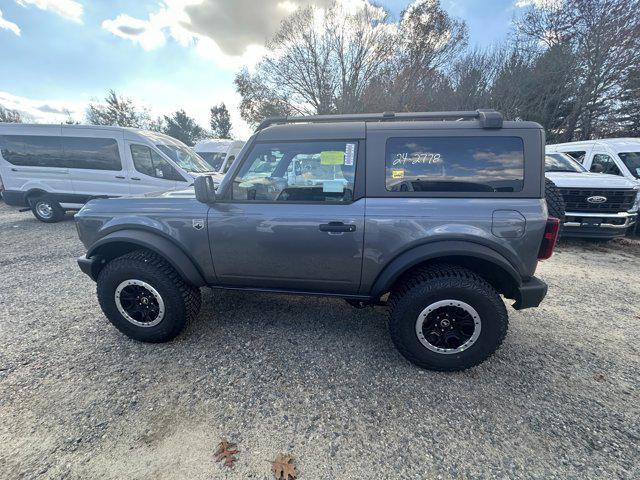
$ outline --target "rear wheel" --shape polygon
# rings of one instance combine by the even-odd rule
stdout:
[[[420,269],[404,280],[390,295],[390,334],[400,353],[413,363],[423,368],[444,371],[464,370],[483,362],[497,350],[506,335],[508,324],[508,316],[503,302],[493,287],[473,272],[462,267],[443,265],[438,265]]]
[[[43,196],[30,199],[30,203],[33,214],[39,220],[46,223],[53,223],[61,221],[65,215],[65,210],[61,207],[59,203],[54,200],[49,196]]]
[[[200,290],[186,283],[164,259],[155,254],[145,251],[136,251],[113,260],[107,264],[98,276],[97,287],[98,300],[103,311],[111,323],[120,331],[131,338],[146,342],[163,342],[173,339],[182,331],[187,322],[196,317],[201,305]]]

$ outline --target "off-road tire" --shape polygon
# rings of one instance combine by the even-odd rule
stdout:
[[[399,352],[409,361],[422,368],[441,371],[454,371],[463,370],[477,365],[491,356],[499,347],[505,337],[508,327],[508,315],[503,301],[494,288],[477,274],[463,267],[442,264],[419,269],[401,280],[391,293],[389,300],[389,328],[391,337]],[[481,320],[480,334],[476,341],[464,351],[458,353],[444,354],[431,351],[421,343],[416,333],[416,322],[423,309],[436,302],[448,299],[458,300],[468,304],[476,310]]]
[[[545,177],[545,197],[548,209],[549,216],[560,219],[560,226],[564,225],[566,206],[562,194],[553,181]]]
[[[34,197],[29,199],[29,204],[34,215],[37,219],[45,223],[56,223],[64,219],[65,215],[65,210],[61,207],[59,203],[54,200],[48,195]],[[48,217],[40,213],[40,208],[43,204],[51,213]]]
[[[97,281],[97,294],[100,306],[108,319],[116,328],[129,337],[139,341],[154,343],[166,342],[176,337],[184,328],[187,322],[193,320],[198,314],[201,304],[201,296],[200,289],[186,283],[167,261],[154,253],[143,250],[138,250],[112,260],[100,271]],[[149,284],[159,293],[165,305],[165,311],[163,319],[156,325],[149,327],[138,326],[128,321],[119,311],[115,299],[115,291],[120,283],[132,279],[139,280]]]

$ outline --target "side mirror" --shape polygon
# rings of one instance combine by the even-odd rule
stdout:
[[[195,195],[197,200],[202,203],[208,204],[216,202],[215,186],[212,177],[206,175],[202,175],[195,178],[194,183]]]

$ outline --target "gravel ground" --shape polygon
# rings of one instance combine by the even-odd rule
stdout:
[[[355,310],[341,300],[203,291],[204,306],[198,318],[175,342],[147,346],[128,339],[111,327],[98,308],[94,284],[77,269],[75,257],[84,253],[71,219],[51,226],[36,221],[30,213],[20,213],[0,206],[0,478],[143,479],[272,479],[267,460],[288,451],[296,457],[301,479],[464,479],[499,478],[580,479],[640,478],[640,356],[636,338],[640,321],[640,240],[624,239],[608,243],[563,242],[552,260],[540,264],[538,275],[550,284],[549,295],[540,308],[517,312],[510,309],[511,329],[503,346],[491,360],[468,372],[449,374],[421,371],[405,361],[395,350],[387,334],[384,308]],[[235,469],[230,471],[213,462],[215,447],[223,436],[237,443],[241,452]]]

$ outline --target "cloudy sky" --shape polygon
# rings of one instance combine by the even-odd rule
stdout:
[[[0,0],[0,105],[27,113],[36,121],[60,122],[67,117],[62,111],[67,108],[77,120],[82,120],[87,102],[103,97],[110,88],[146,106],[156,115],[168,113],[182,107],[205,127],[208,123],[208,109],[215,104],[226,101],[235,124],[235,136],[244,137],[250,131],[239,119],[236,107],[239,101],[233,86],[234,75],[242,65],[251,65],[259,58],[265,38],[274,32],[282,18],[298,6],[310,4],[325,5],[329,0],[86,0]],[[441,0],[442,5],[453,15],[463,19],[469,24],[472,45],[487,46],[505,39],[514,16],[520,12],[522,6],[538,0]],[[412,0],[381,0],[374,2],[384,6],[395,18]]]

